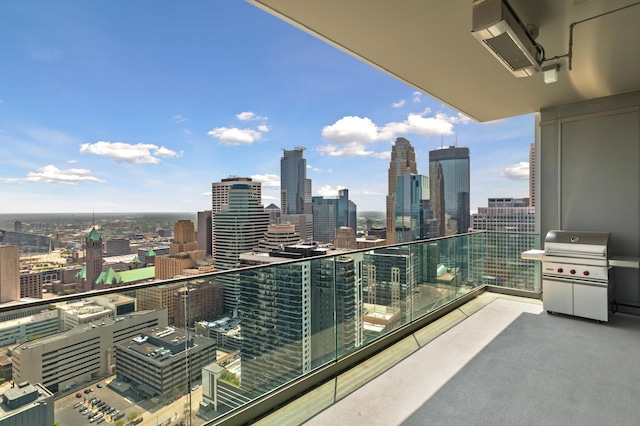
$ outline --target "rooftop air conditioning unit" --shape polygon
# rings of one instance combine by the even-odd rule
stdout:
[[[519,19],[505,0],[475,0],[472,5],[472,35],[477,39],[506,67],[517,77],[529,76],[541,70],[541,62],[537,58],[539,54],[532,36]]]

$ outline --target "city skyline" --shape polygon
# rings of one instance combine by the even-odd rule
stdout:
[[[201,211],[209,209],[211,183],[233,175],[251,177],[263,185],[262,205],[280,204],[280,150],[304,145],[308,178],[313,180],[313,196],[336,196],[339,188],[347,188],[359,211],[385,211],[386,175],[392,144],[396,137],[406,137],[415,148],[419,174],[428,175],[428,152],[434,148],[459,144],[471,150],[471,211],[482,205],[488,197],[528,197],[528,149],[534,138],[534,119],[531,115],[482,124],[473,122],[456,111],[373,68],[244,2],[179,6],[163,2],[147,3],[112,2],[99,4],[65,1],[52,5],[42,2],[4,5],[0,22],[12,36],[0,41],[6,59],[5,77],[0,83],[0,197],[3,201],[0,213]]]

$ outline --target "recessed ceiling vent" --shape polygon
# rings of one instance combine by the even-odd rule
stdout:
[[[524,77],[532,75],[541,70],[540,66],[541,62],[537,59],[539,55],[533,38],[505,0],[475,0],[472,5],[472,35],[477,39],[507,68],[517,77]]]

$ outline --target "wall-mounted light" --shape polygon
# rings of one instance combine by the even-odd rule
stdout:
[[[545,84],[549,84],[557,82],[558,78],[558,76],[559,64],[556,64],[542,68],[544,79]]]

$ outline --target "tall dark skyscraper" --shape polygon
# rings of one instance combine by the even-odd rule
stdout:
[[[312,209],[312,189],[311,180],[306,178],[306,172],[307,166],[306,161],[303,157],[304,147],[297,146],[292,150],[283,150],[283,155],[281,158],[281,221],[284,223],[290,223],[294,225],[302,240],[311,240],[313,236]]]
[[[311,213],[311,181],[306,178],[306,161],[303,157],[304,147],[296,147],[292,150],[285,150],[282,158],[281,156],[281,214],[304,214]]]
[[[431,202],[435,217],[439,222],[439,229],[444,229],[444,235],[453,235],[468,232],[470,225],[470,162],[469,149],[465,147],[450,146],[450,147],[433,150],[429,152],[429,166],[431,182]],[[437,181],[441,174],[443,183],[441,187]],[[444,208],[440,207],[438,203],[444,201]],[[444,217],[440,216],[444,210]]]
[[[392,147],[390,164],[388,172],[388,194],[386,202],[386,220],[387,244],[393,244],[396,242],[395,233],[395,213],[396,203],[397,181],[398,177],[406,173],[417,174],[417,165],[415,159],[415,150],[407,139],[401,137],[396,139],[394,146]]]

